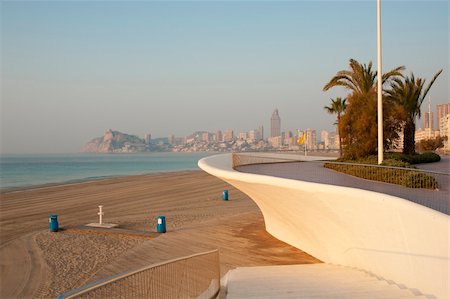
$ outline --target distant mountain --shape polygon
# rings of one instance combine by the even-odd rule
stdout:
[[[83,147],[82,152],[99,153],[126,153],[143,152],[148,150],[148,146],[145,141],[137,136],[123,133],[117,131],[107,130],[102,137],[95,138],[90,141]]]

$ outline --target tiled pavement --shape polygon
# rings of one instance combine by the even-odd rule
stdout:
[[[430,208],[443,213],[450,215],[450,198],[449,193],[450,187],[450,175],[434,175],[439,183],[439,190],[414,189],[386,183],[367,180],[340,173],[323,167],[324,162],[318,161],[310,161],[308,162],[296,162],[272,164],[260,164],[240,166],[236,170],[243,172],[260,174],[312,182],[363,189],[391,195],[403,198]],[[423,164],[418,167],[425,170],[449,173],[450,157],[443,157],[441,161],[437,163]]]

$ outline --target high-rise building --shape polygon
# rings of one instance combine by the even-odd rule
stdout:
[[[447,104],[440,104],[436,106],[436,108],[437,116],[436,114],[437,120],[437,125],[438,129],[439,129],[441,121],[441,118],[445,117],[446,115],[450,114],[450,103],[445,103]]]
[[[329,145],[330,149],[339,149],[339,135],[335,132],[337,131],[333,131],[329,132],[329,136],[328,136],[330,144],[329,142]]]
[[[203,132],[202,135],[202,141],[209,142],[209,133],[207,132]]]
[[[429,129],[433,130],[434,129],[433,120],[433,112],[425,112],[423,115],[423,129]]]
[[[247,134],[247,139],[248,139],[253,142],[256,141],[260,140],[261,139],[260,136],[259,130],[250,130]]]
[[[324,149],[329,149],[330,147],[330,145],[329,132],[324,130],[322,131],[321,132],[321,141],[322,141],[324,145]]]
[[[291,139],[293,136],[291,131],[288,130],[286,131],[282,134],[283,144],[286,145],[291,145],[292,143]]]
[[[272,114],[271,119],[271,133],[270,137],[274,137],[281,136],[281,120],[278,111],[278,109],[275,109]]]
[[[227,129],[227,131],[226,129],[224,133],[223,140],[228,142],[233,141],[234,137],[234,135],[233,130],[229,129]]]
[[[306,140],[307,148],[310,150],[315,150],[316,148],[316,131],[309,128],[306,131]]]
[[[245,132],[240,132],[238,136],[239,139],[242,140],[246,140],[247,138],[247,133]]]
[[[431,111],[431,101],[429,98],[428,105],[428,112],[425,112],[423,116],[423,129],[430,129],[432,132],[434,127],[433,120],[434,122],[433,114]]]
[[[175,143],[175,136],[172,134],[168,136],[168,143],[172,145],[176,144]]]
[[[145,138],[144,136],[145,142],[146,144],[150,144],[151,138],[151,134],[145,134]]]
[[[216,132],[215,137],[215,141],[218,142],[219,142],[223,141],[222,132],[223,131],[219,130],[217,131]]]
[[[278,148],[282,146],[282,137],[280,136],[274,136],[276,137],[272,137],[268,138],[268,141],[270,145],[274,148]]]
[[[261,126],[260,125],[259,132],[260,139],[264,140],[264,128],[265,127]]]

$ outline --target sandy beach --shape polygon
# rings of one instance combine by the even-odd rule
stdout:
[[[230,269],[240,266],[310,263],[321,262],[313,257],[274,238],[265,231],[263,218],[257,206],[244,194],[224,182],[201,171],[179,172],[125,177],[65,185],[59,185],[1,193],[1,241],[0,246],[1,298],[49,298],[85,284],[108,276],[162,261],[216,248],[220,250],[221,272],[222,276]],[[104,205],[104,222],[119,224],[119,229],[107,230],[85,229],[84,224],[98,221],[98,205]],[[51,234],[48,229],[48,214],[57,214],[62,231]],[[165,215],[167,219],[167,234],[156,234],[156,215]],[[230,200],[224,202],[221,198],[223,189],[229,189]]]

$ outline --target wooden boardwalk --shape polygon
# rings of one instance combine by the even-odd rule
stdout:
[[[136,269],[147,265],[188,255],[218,248],[220,253],[221,274],[222,276],[231,269],[241,266],[283,265],[305,263],[319,263],[317,259],[271,236],[265,230],[262,215],[256,211],[232,216],[223,217],[202,223],[198,226],[194,225],[168,232],[154,239],[145,242],[131,250],[111,264],[107,266],[92,279],[95,280],[103,278],[132,269]]]

